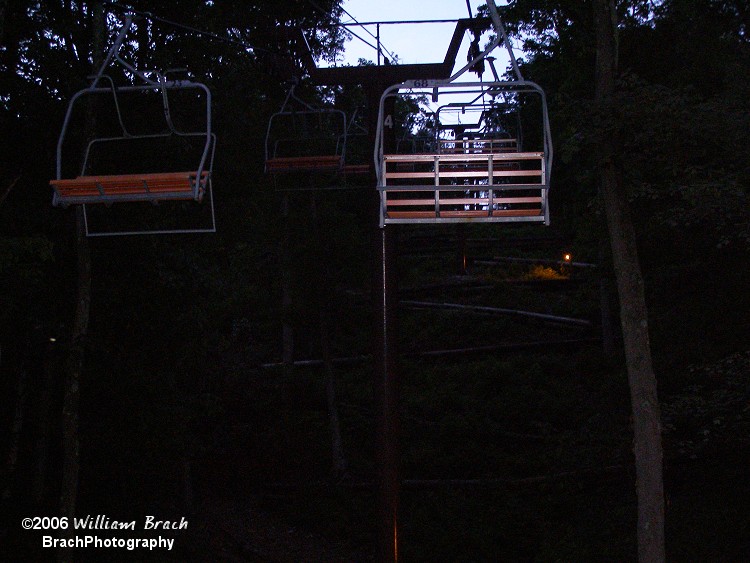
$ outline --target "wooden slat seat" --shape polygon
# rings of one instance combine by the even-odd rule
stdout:
[[[432,180],[435,185],[439,185],[442,179],[462,179],[471,180],[485,178],[493,180],[489,184],[495,184],[496,178],[514,178],[516,184],[544,185],[544,154],[537,152],[529,153],[451,154],[384,155],[383,162],[382,177],[385,185],[409,185],[418,180]]]
[[[546,221],[547,188],[544,153],[462,153],[406,155],[384,155],[380,187],[383,217],[383,222],[500,221]]]
[[[266,160],[266,171],[270,173],[320,172],[332,172],[341,169],[342,165],[342,157],[339,155],[323,155],[319,156],[279,157]]]
[[[382,175],[385,185],[412,185],[420,181],[431,180],[430,184],[440,185],[442,180],[453,181],[463,179],[470,181],[486,178],[490,184],[496,184],[496,179],[513,178],[517,184],[544,185],[545,170],[543,153],[533,152],[532,153],[448,154],[384,155]]]
[[[77,204],[110,203],[120,201],[151,201],[165,199],[192,200],[200,200],[204,194],[209,172],[205,171],[201,175],[201,180],[197,190],[195,184],[197,172],[185,172],[92,176],[82,176],[72,179],[51,180],[50,184],[56,192],[56,202],[64,205]]]

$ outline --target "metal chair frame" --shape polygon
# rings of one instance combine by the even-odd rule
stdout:
[[[212,172],[217,138],[212,129],[212,94],[206,85],[188,80],[170,80],[166,76],[176,70],[168,70],[163,73],[155,71],[144,71],[137,69],[121,57],[119,52],[132,24],[132,15],[127,15],[117,37],[99,70],[88,87],[75,93],[69,102],[57,145],[56,158],[56,179],[51,182],[54,188],[53,205],[65,207],[80,204],[83,208],[87,236],[104,236],[150,234],[169,234],[215,232],[216,228],[212,183]],[[205,139],[197,167],[185,173],[168,172],[157,174],[131,174],[115,176],[88,176],[92,149],[99,144],[121,141],[133,141],[174,137]],[[210,227],[162,230],[109,231],[90,232],[87,208],[89,204],[111,204],[121,202],[132,202],[178,200],[202,201],[207,193],[209,202],[211,221]],[[81,99],[87,96],[111,96],[121,134],[90,139],[84,150],[80,175],[77,179],[63,179],[63,147],[68,134],[74,108]],[[121,95],[148,91],[159,92],[162,98],[163,114],[169,132],[133,134],[126,127],[121,108]],[[177,128],[172,119],[169,92],[178,90],[194,90],[205,95],[205,129],[185,132]],[[113,79],[104,72],[114,62],[142,80],[141,84],[116,86]],[[107,86],[99,86],[100,82],[106,82]]]
[[[307,172],[316,171],[339,172],[343,166],[346,153],[346,144],[348,132],[346,113],[341,110],[330,108],[316,108],[300,99],[295,93],[296,84],[293,84],[288,93],[279,111],[271,115],[266,132],[265,151],[266,172],[271,173]],[[279,156],[279,144],[288,141],[304,141],[298,137],[276,138],[274,125],[278,126],[279,120],[290,120],[295,128],[295,121],[299,119],[303,120],[309,116],[317,116],[322,124],[322,116],[332,116],[334,122],[341,122],[341,133],[333,137],[327,135],[314,138],[334,142],[335,149],[333,154],[315,155],[305,155],[286,157]],[[299,109],[292,107],[296,105]]]
[[[465,146],[468,151],[474,141],[481,145],[487,145],[490,151],[496,147],[504,152],[510,150],[521,152],[523,145],[523,134],[517,105],[504,103],[498,105],[493,99],[489,104],[474,101],[469,103],[451,103],[440,106],[435,113],[435,142],[439,152],[444,152],[443,147],[454,143],[457,150],[459,145]],[[493,115],[498,111],[513,112],[515,119],[514,127],[509,130],[499,132],[492,121]],[[450,116],[454,111],[458,116],[458,123],[450,123]],[[460,115],[467,115],[466,121],[460,121]],[[476,121],[467,121],[475,117]]]
[[[487,2],[495,36],[484,50],[446,80],[408,80],[387,88],[380,99],[374,154],[374,161],[381,201],[380,214],[380,228],[390,223],[518,222],[542,222],[549,225],[548,195],[553,158],[553,151],[546,98],[541,86],[523,78],[511,45],[493,0]],[[499,154],[448,155],[436,153],[427,155],[384,155],[385,102],[400,95],[430,97],[435,101],[447,93],[471,96],[469,104],[481,104],[486,99],[494,99],[499,95],[539,95],[541,102],[542,151]],[[502,43],[509,55],[515,79],[506,81],[476,82],[457,82],[458,78],[472,69],[478,61],[491,58],[490,53]],[[411,211],[390,211],[390,206],[403,206]],[[389,181],[418,182],[405,185],[389,185]],[[539,176],[539,182],[530,180],[531,176]],[[464,188],[467,195],[460,195]]]

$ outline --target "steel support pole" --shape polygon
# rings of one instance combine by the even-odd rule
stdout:
[[[373,190],[372,221],[372,273],[373,357],[374,362],[373,387],[376,413],[377,531],[377,560],[386,563],[396,562],[398,558],[399,524],[398,516],[399,502],[399,382],[397,360],[397,296],[398,288],[397,263],[398,225],[390,225],[384,228],[379,227],[380,198],[377,190]],[[369,90],[369,131],[373,144],[376,127],[380,95],[388,85],[380,85]],[[393,131],[385,129],[384,146],[386,152],[393,150],[395,143]],[[389,110],[393,112],[393,103],[389,103]]]
[[[376,27],[376,31],[377,51],[377,66],[381,66],[381,58],[382,50],[381,52],[380,33],[380,24],[378,23]]]
[[[378,538],[379,561],[394,562],[398,560],[399,457],[399,383],[396,346],[397,332],[397,286],[396,263],[397,233],[394,224],[378,230],[375,236],[376,267],[377,284],[374,288],[374,356],[374,392],[377,416],[376,427],[377,437],[376,441]]]

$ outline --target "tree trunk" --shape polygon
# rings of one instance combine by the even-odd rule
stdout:
[[[316,246],[316,258],[319,270],[318,277],[318,300],[321,352],[324,368],[327,408],[329,419],[329,429],[331,437],[332,467],[332,473],[335,478],[343,478],[346,474],[347,464],[343,449],[340,424],[336,399],[333,359],[330,347],[329,301],[328,297],[329,277],[327,269],[328,259],[323,250],[322,234],[320,231],[317,210],[316,194],[313,190],[310,195],[310,202],[313,240]]]
[[[53,362],[50,357],[52,353],[51,348],[48,343],[48,349],[44,359],[42,388],[37,409],[37,434],[35,450],[35,466],[32,487],[32,493],[37,506],[41,506],[47,494],[48,463],[50,446],[53,389],[55,386],[55,376],[59,367],[59,362]]]
[[[75,240],[75,250],[77,258],[77,290],[76,305],[66,369],[66,379],[64,388],[62,420],[62,478],[60,498],[60,514],[71,521],[75,515],[79,482],[79,453],[80,448],[79,425],[80,383],[84,364],[85,342],[88,332],[90,314],[92,271],[90,250],[86,233],[83,210],[82,206],[77,206],[75,212],[76,233]],[[100,0],[94,4],[92,11],[92,22],[93,36],[92,49],[94,68],[98,67],[101,63],[105,43],[106,29],[105,13],[103,4]],[[74,557],[73,548],[59,548],[57,552],[58,561],[72,561]],[[95,127],[94,116],[90,106],[86,118],[87,136],[91,137]],[[74,533],[72,526],[61,535],[69,539],[73,537]]]
[[[79,450],[80,446],[79,427],[80,382],[84,363],[85,341],[88,331],[90,312],[91,288],[91,257],[83,220],[83,210],[80,206],[76,208],[76,243],[78,278],[78,286],[76,308],[69,354],[66,369],[66,377],[63,400],[62,425],[62,477],[60,507],[60,514],[72,520],[75,515],[79,480]],[[61,548],[58,552],[58,561],[71,561],[73,557],[73,550],[69,548]],[[68,531],[72,539],[73,530],[71,526]]]
[[[632,406],[638,511],[637,536],[639,562],[657,563],[665,560],[663,470],[660,416],[655,375],[652,366],[643,280],[638,257],[635,232],[630,212],[628,199],[621,181],[621,175],[616,161],[617,141],[611,127],[603,127],[604,132],[598,142],[600,187],[607,220],[621,313],[621,323]],[[617,24],[614,0],[594,0],[593,5],[597,47],[596,70],[596,100],[603,124],[611,124],[617,66]]]
[[[290,249],[291,237],[289,219],[289,195],[285,192],[282,196],[282,210],[283,232],[279,247],[281,272],[282,308],[282,359],[285,375],[288,379],[293,371],[294,355],[294,333],[292,320],[293,314],[291,293],[292,289]]]
[[[6,485],[1,496],[3,501],[10,499],[13,493],[13,487],[17,465],[21,439],[21,435],[25,419],[27,388],[27,372],[25,368],[21,366],[17,386],[16,408],[14,414],[10,436],[10,440],[8,454],[5,471],[6,477]]]

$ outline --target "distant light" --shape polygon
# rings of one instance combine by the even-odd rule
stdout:
[[[564,253],[564,260],[565,262],[569,262],[572,260],[572,256],[570,253],[566,253],[565,255]]]
[[[54,337],[50,337],[48,341],[53,343],[57,341],[58,340]]]

